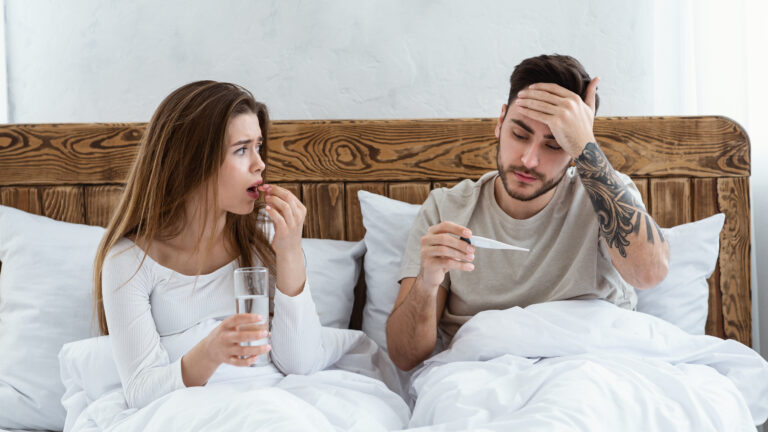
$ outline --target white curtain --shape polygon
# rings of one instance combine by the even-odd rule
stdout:
[[[761,0],[735,0],[726,2],[713,0],[654,0],[654,57],[653,61],[654,99],[654,115],[725,115],[740,123],[750,136],[752,176],[750,182],[752,196],[753,248],[753,345],[768,359],[768,169],[768,68],[768,2]]]
[[[8,108],[8,86],[6,60],[6,45],[5,22],[5,0],[0,0],[0,123],[9,123]]]

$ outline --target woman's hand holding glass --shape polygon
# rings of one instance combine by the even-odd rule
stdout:
[[[272,348],[268,344],[256,346],[241,346],[242,343],[263,339],[269,336],[266,320],[261,315],[241,313],[233,315],[221,322],[203,341],[210,360],[217,365],[225,363],[237,366],[250,366],[257,361],[259,357],[269,352]]]

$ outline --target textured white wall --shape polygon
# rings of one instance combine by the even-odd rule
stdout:
[[[592,0],[588,2],[564,0],[515,1],[399,0],[341,0],[183,1],[5,0],[9,123],[147,121],[162,98],[179,85],[202,78],[229,81],[245,86],[270,107],[273,119],[473,117],[495,116],[507,98],[509,73],[521,59],[543,53],[564,53],[579,58],[591,74],[601,76],[601,115],[695,114],[666,100],[685,86],[685,80],[668,80],[658,72],[665,64],[652,65],[655,51],[668,42],[675,45],[688,36],[678,29],[679,21],[654,15],[653,0]],[[768,182],[758,168],[768,163],[768,155],[753,138],[753,197],[762,204]],[[755,243],[758,271],[768,272],[768,232],[760,214],[753,214],[758,236]],[[763,355],[768,355],[768,316],[762,322]],[[766,315],[768,294],[764,294],[754,304]],[[666,60],[677,76],[681,67],[675,56]]]
[[[512,1],[225,1],[187,0],[183,1],[7,0],[8,76],[11,122],[146,121],[162,98],[177,86],[198,79],[228,80],[245,86],[270,107],[274,119],[469,117],[496,115],[507,94],[509,73],[521,59],[543,53],[566,53],[581,59],[590,73],[601,76],[602,115],[646,115],[652,109],[649,64],[652,20],[649,8],[641,2],[592,1],[588,4],[564,0],[537,1],[535,7]]]

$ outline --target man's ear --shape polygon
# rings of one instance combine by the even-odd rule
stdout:
[[[505,118],[507,108],[507,104],[503,104],[501,109],[501,113],[496,126],[495,131],[495,135],[498,140],[500,137],[500,133],[501,127]]]

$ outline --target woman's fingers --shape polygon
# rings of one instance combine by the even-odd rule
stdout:
[[[277,196],[267,196],[265,199],[269,206],[273,207],[274,209],[278,211],[286,222],[287,225],[292,226],[295,219],[294,210],[289,203]]]
[[[231,336],[229,338],[231,342],[237,344],[245,342],[257,341],[266,338],[270,336],[269,332],[265,330],[253,331],[243,331],[241,330],[236,332]]]
[[[254,324],[262,321],[265,319],[260,315],[256,314],[244,313],[238,313],[240,314],[235,314],[222,321],[220,325],[229,330],[235,329],[236,330],[239,326],[249,324]]]

